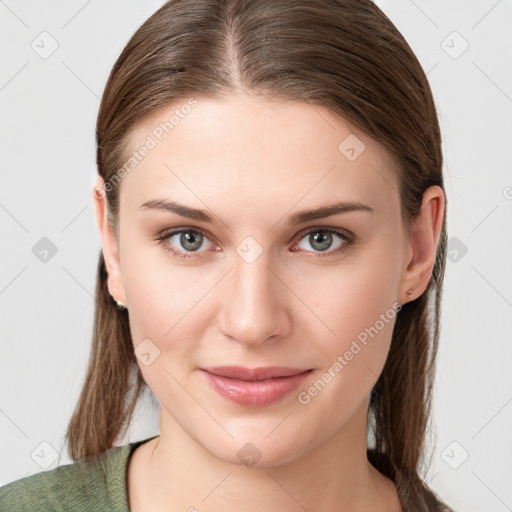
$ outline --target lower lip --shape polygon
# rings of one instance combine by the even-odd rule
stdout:
[[[269,405],[278,401],[301,385],[313,370],[310,370],[293,376],[273,378],[259,381],[246,381],[214,375],[204,370],[202,370],[211,386],[222,396],[240,405],[255,407],[260,407]]]

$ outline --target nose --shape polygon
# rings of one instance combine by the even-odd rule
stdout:
[[[288,334],[291,329],[291,316],[288,308],[291,294],[276,271],[270,265],[269,259],[265,251],[254,261],[249,263],[235,253],[233,258],[234,266],[224,281],[224,286],[221,291],[226,298],[220,311],[219,328],[224,335],[247,346],[255,346],[261,344],[270,339],[275,340]]]

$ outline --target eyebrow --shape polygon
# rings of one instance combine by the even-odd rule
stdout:
[[[288,217],[288,222],[292,225],[304,223],[308,221],[326,218],[334,215],[348,212],[359,211],[374,213],[373,208],[361,202],[347,201],[342,201],[329,204],[315,209],[299,211]],[[214,223],[212,217],[204,210],[191,208],[174,201],[168,201],[161,199],[155,199],[143,203],[139,208],[144,208],[160,210],[171,212],[190,219],[207,223]]]

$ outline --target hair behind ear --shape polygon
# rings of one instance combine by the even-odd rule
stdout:
[[[96,303],[92,343],[87,372],[77,404],[68,425],[65,437],[71,459],[75,461],[89,456],[93,456],[112,448],[118,438],[124,436],[128,428],[138,399],[147,386],[143,378],[134,353],[129,326],[128,310],[119,310],[109,293],[107,283],[107,273],[103,254],[100,250],[97,272],[97,283],[95,293]]]

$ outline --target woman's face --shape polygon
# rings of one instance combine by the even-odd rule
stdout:
[[[173,106],[148,120],[130,135],[122,181],[110,185],[120,187],[120,220],[118,241],[102,237],[111,293],[127,306],[134,345],[142,375],[161,405],[161,424],[176,424],[209,452],[222,459],[240,465],[245,450],[269,467],[289,461],[352,428],[365,433],[368,396],[386,360],[399,303],[407,302],[406,291],[413,286],[407,267],[413,253],[401,221],[398,185],[391,157],[383,147],[326,109],[303,102],[268,101],[239,95],[220,100],[199,97]],[[274,394],[289,385],[292,379],[282,379],[283,384],[243,394],[235,385],[230,394],[241,397],[234,400],[217,392],[204,368],[239,365],[250,369],[273,366],[310,370],[286,395]],[[358,203],[361,207],[315,218],[297,214],[343,202]],[[181,213],[156,205],[165,203],[183,206]],[[187,218],[185,209],[203,211]],[[168,233],[179,228],[183,233]]]

